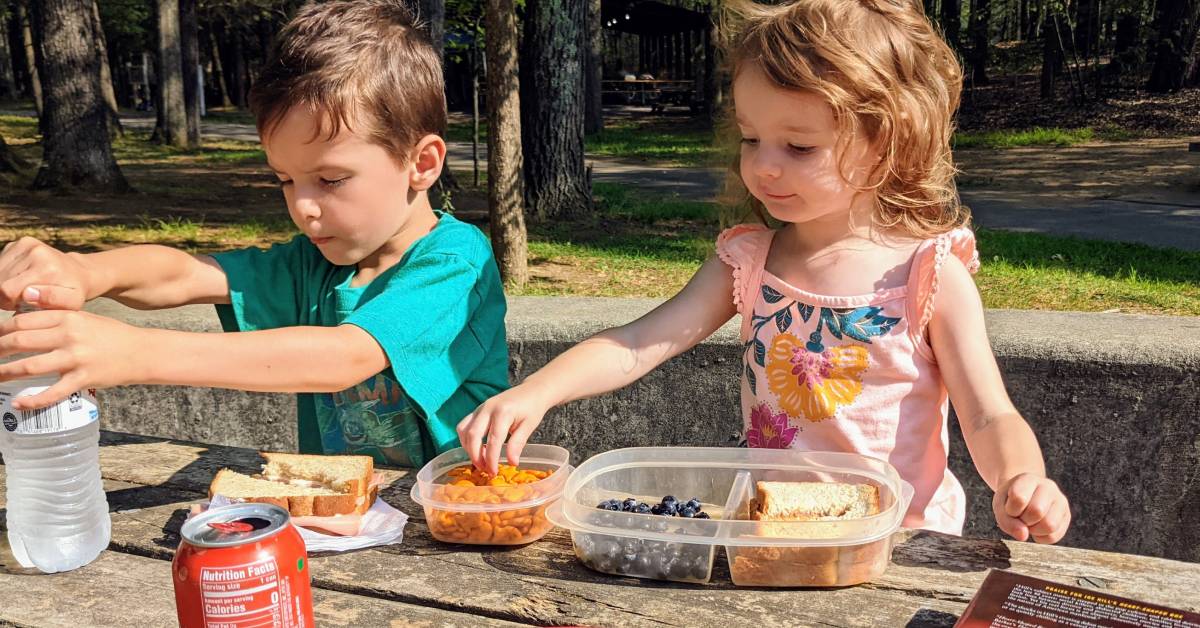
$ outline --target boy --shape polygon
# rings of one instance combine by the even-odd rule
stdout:
[[[136,383],[187,385],[298,393],[300,451],[308,453],[364,453],[387,465],[418,466],[457,443],[456,423],[479,403],[507,387],[507,350],[503,323],[505,304],[498,272],[485,237],[479,230],[431,208],[427,193],[441,172],[447,147],[441,137],[446,118],[440,60],[400,0],[338,0],[305,6],[281,32],[272,58],[252,90],[251,105],[269,165],[279,179],[291,218],[302,233],[286,244],[199,257],[161,246],[137,246],[93,254],[64,254],[31,238],[9,244],[0,255],[0,307],[13,310],[22,300],[43,310],[17,315],[0,327],[0,355],[38,354],[0,367],[0,381],[45,373],[61,373],[61,381],[44,392],[19,400],[24,410],[48,405],[78,389]],[[138,328],[77,310],[85,301],[102,295],[142,310],[214,302],[226,334],[202,334]]]

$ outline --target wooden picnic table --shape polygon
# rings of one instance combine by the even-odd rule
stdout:
[[[537,543],[514,549],[445,545],[431,538],[420,507],[409,499],[413,470],[384,469],[387,483],[380,496],[411,516],[401,545],[310,558],[318,626],[482,626],[553,625],[616,626],[952,626],[990,569],[1006,569],[1050,580],[1192,611],[1200,611],[1200,565],[1147,557],[1005,541],[962,538],[927,532],[901,531],[888,572],[871,584],[832,590],[745,589],[732,586],[721,550],[709,585],[688,585],[608,576],[590,571],[575,559],[568,533],[557,529]],[[203,500],[212,475],[223,466],[256,472],[261,461],[253,450],[102,432],[101,464],[113,521],[111,546],[94,563],[73,572],[51,575],[20,573],[5,542],[0,558],[0,626],[173,626],[176,621],[169,562],[179,541],[178,532],[190,504]]]

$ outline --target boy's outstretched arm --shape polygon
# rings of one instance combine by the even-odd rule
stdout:
[[[334,392],[348,388],[385,369],[390,364],[384,351],[368,332],[349,323],[335,327],[294,327],[235,333],[198,333],[140,328],[87,312],[47,310],[20,314],[0,325],[0,358],[20,353],[37,354],[0,366],[0,381],[54,373],[60,374],[60,381],[41,393],[13,401],[19,410],[37,408],[59,401],[78,389],[132,384],[162,384],[214,387],[266,392]]]
[[[457,425],[460,440],[475,466],[493,473],[497,470],[503,445],[507,439],[506,456],[511,465],[518,464],[521,450],[547,411],[556,405],[618,389],[639,379],[663,362],[688,349],[710,335],[737,313],[732,301],[733,282],[730,268],[714,257],[706,261],[680,293],[650,312],[624,326],[606,330],[576,345],[524,380],[521,384],[486,401]]]
[[[1057,543],[1069,528],[1071,516],[1068,500],[1054,481],[1047,478],[1042,453],[1032,430],[1013,405],[1007,393],[986,332],[980,295],[965,266],[956,258],[950,257],[943,266],[935,312],[929,327],[929,337],[973,460],[984,481],[994,490],[993,509],[998,525],[1004,532],[1019,540],[1032,539],[1040,543]]]
[[[137,309],[154,309],[196,303],[228,303],[228,285],[224,272],[211,257],[194,255],[164,246],[141,245],[88,254],[64,253],[33,238],[23,238],[6,245],[0,255],[0,309],[14,310],[19,302],[24,301],[45,309],[79,309],[88,300],[105,296]]]

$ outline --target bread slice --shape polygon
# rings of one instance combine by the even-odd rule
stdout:
[[[807,521],[856,519],[878,514],[880,510],[878,486],[866,484],[852,484],[832,482],[780,482],[758,481],[756,485],[757,496],[751,505],[751,519],[765,521]]]
[[[240,501],[271,503],[287,509],[293,516],[329,516],[352,513],[361,514],[369,509],[378,491],[370,486],[374,474],[373,459],[368,456],[339,455],[333,456],[276,453],[261,453],[267,461],[260,475],[251,476],[224,469],[218,472],[208,489],[210,498],[217,494]]]

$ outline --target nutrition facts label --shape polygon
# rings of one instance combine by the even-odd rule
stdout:
[[[290,628],[302,626],[303,621],[290,605],[291,595],[288,579],[279,577],[278,565],[272,557],[254,562],[235,566],[201,568],[200,579],[205,628],[252,628],[267,627]]]

